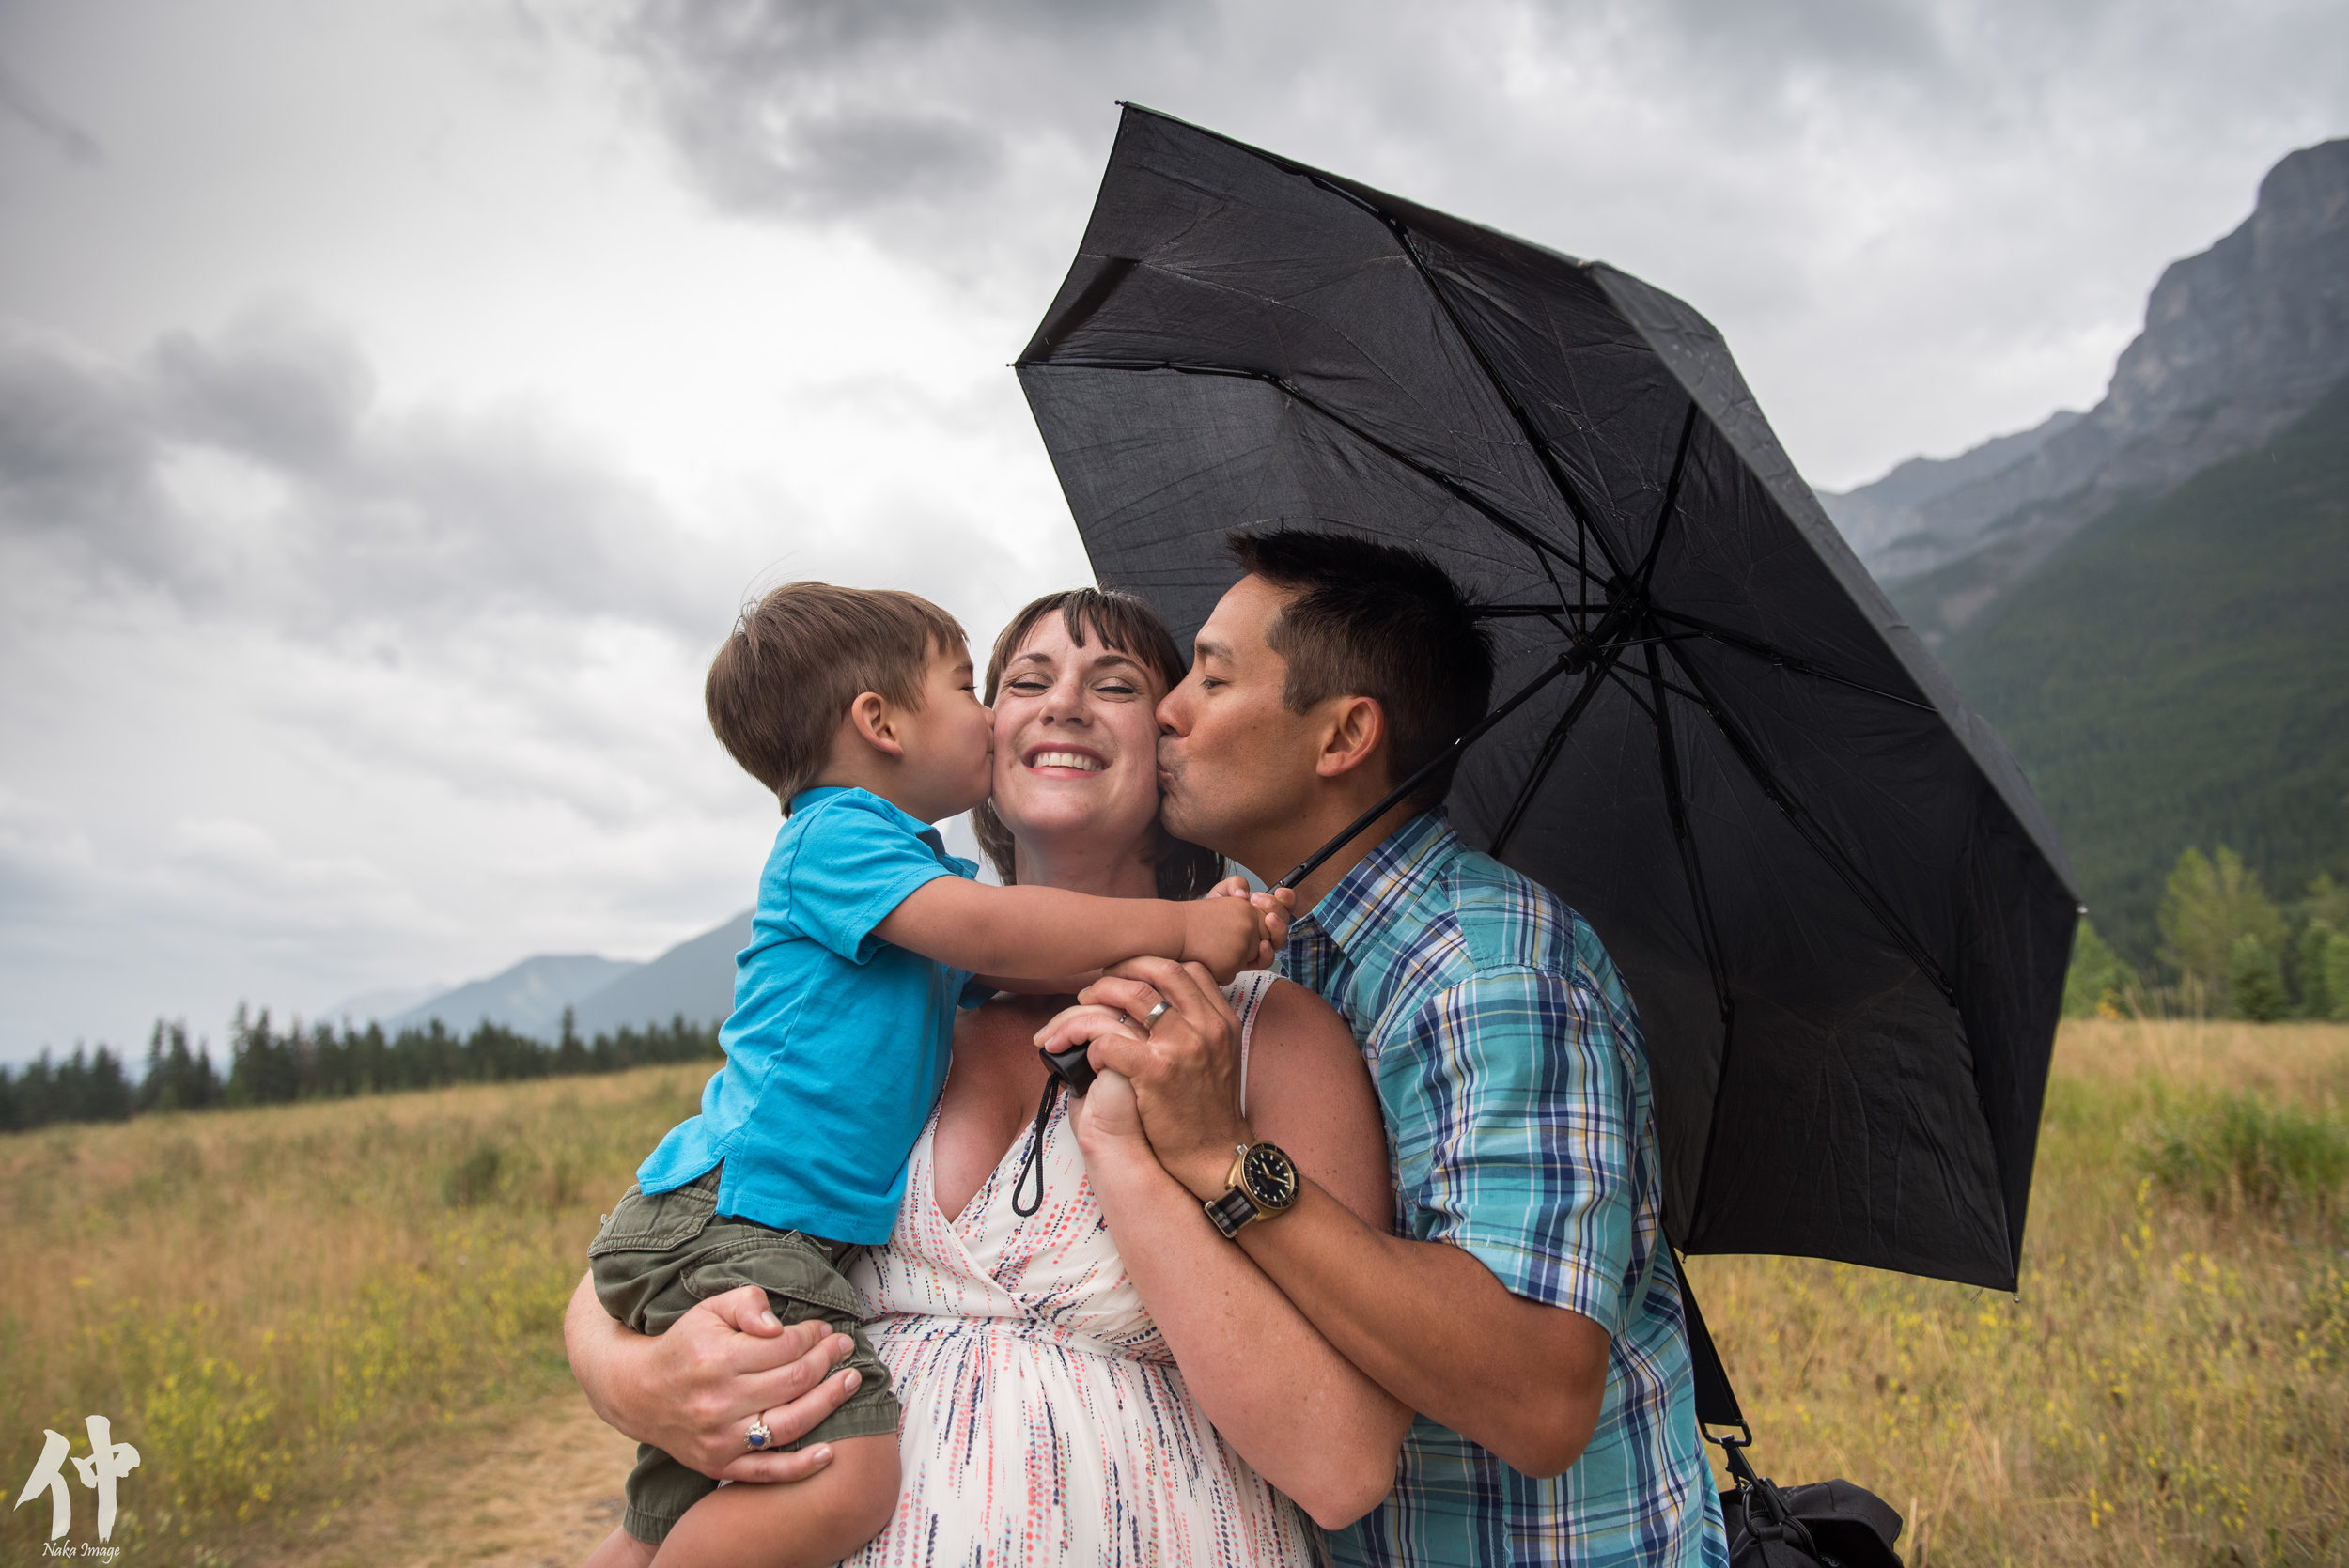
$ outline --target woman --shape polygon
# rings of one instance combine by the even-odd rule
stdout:
[[[1127,1081],[1106,1074],[1081,1101],[1060,1095],[1042,1128],[1043,1204],[1023,1218],[1012,1201],[1044,1075],[1033,1040],[1069,999],[1002,997],[959,1017],[950,1075],[932,1123],[913,1152],[894,1234],[862,1268],[874,1342],[907,1413],[899,1434],[905,1481],[894,1522],[852,1563],[1305,1563],[1312,1556],[1299,1508],[1330,1528],[1363,1514],[1387,1492],[1409,1414],[1333,1351],[1150,1154]],[[977,818],[981,843],[1006,879],[1117,896],[1197,896],[1221,868],[1204,850],[1169,839],[1158,824],[1156,704],[1183,673],[1174,642],[1148,609],[1129,597],[1080,589],[1035,600],[998,638],[985,685],[995,712],[995,800]],[[1328,1006],[1298,986],[1259,975],[1177,1000],[1153,1028],[1224,1032],[1241,1047],[1245,1101],[1254,1127],[1371,1224],[1391,1224],[1390,1179],[1377,1103],[1352,1039]],[[682,1363],[577,1300],[567,1328],[575,1369],[599,1412],[621,1430],[669,1448],[679,1427],[695,1427],[699,1452],[723,1452],[757,1411],[754,1381],[723,1355]]]

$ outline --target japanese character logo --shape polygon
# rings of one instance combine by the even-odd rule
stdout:
[[[117,1483],[141,1463],[137,1450],[129,1444],[113,1442],[109,1418],[93,1414],[85,1418],[91,1452],[87,1457],[72,1456],[72,1464],[83,1484],[98,1495],[97,1532],[100,1543],[109,1540],[117,1513]],[[14,1506],[19,1509],[44,1491],[49,1494],[51,1508],[50,1540],[64,1536],[70,1526],[70,1497],[63,1475],[70,1446],[65,1435],[44,1428],[44,1448]]]

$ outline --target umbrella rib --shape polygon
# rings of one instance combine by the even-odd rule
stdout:
[[[1026,369],[1066,369],[1144,372],[1169,371],[1180,374],[1246,379],[1274,387],[1385,457],[1421,475],[1542,555],[1571,565],[1567,556],[1497,506],[1479,496],[1461,480],[1414,458],[1357,425],[1285,379],[1268,372],[1239,367],[1165,361],[1060,360],[1025,365]],[[1552,586],[1563,592],[1551,576]]]
[[[1579,536],[1584,530],[1597,542],[1611,577],[1623,576],[1623,569],[1605,536],[1592,524],[1586,505],[1559,464],[1555,452],[1494,367],[1480,343],[1468,330],[1447,290],[1414,245],[1409,226],[1384,208],[1312,168],[1219,135],[1223,141],[1299,178],[1370,215],[1386,226],[1464,343],[1494,395],[1501,401],[1577,523]]]
[[[1928,712],[1938,712],[1931,703],[1908,696],[1845,675],[1772,644],[1690,615],[1658,607],[1652,613],[1687,627],[1704,637],[1797,673],[1823,679]]]
[[[1623,569],[1605,536],[1591,524],[1588,510],[1578,489],[1565,475],[1551,446],[1494,367],[1482,346],[1464,322],[1446,287],[1420,254],[1408,225],[1380,207],[1317,176],[1308,176],[1313,182],[1354,203],[1386,225],[1467,348],[1493,393],[1501,399],[1580,529],[1586,528],[1597,542],[1611,576],[1623,576]]]
[[[1657,719],[1657,711],[1651,705],[1650,698],[1641,694],[1632,681],[1618,669],[1610,672],[1610,678],[1624,692],[1626,698],[1653,722]]]
[[[1561,753],[1567,736],[1590,705],[1605,676],[1610,675],[1623,648],[1618,643],[1606,648],[1585,675],[1583,685],[1547,737],[1532,767],[1529,769],[1486,853],[1499,860],[1530,807],[1532,800]]]
[[[1637,572],[1638,580],[1643,588],[1651,583],[1669,524],[1675,513],[1699,413],[1697,404],[1691,399],[1685,416],[1664,497],[1646,553]]]
[[[1728,1102],[1723,1091],[1734,1046],[1735,1011],[1709,892],[1688,815],[1671,723],[1663,694],[1672,685],[1664,679],[1655,644],[1648,646],[1645,656],[1647,675],[1654,685],[1659,768],[1677,850],[1696,917],[1698,933],[1715,996],[1721,1030],[1721,1047],[1703,1149],[1692,1200],[1701,1204],[1706,1193]]]
[[[1957,994],[1938,964],[1849,857],[1769,768],[1750,740],[1710,692],[1703,676],[1677,645],[1667,644],[1669,653],[1699,693],[1701,702],[1751,778],[1800,835],[1824,860],[1952,1005],[1958,1006]]]
[[[1734,1010],[1709,897],[1688,814],[1671,722],[1664,696],[1667,686],[1654,644],[1645,650],[1646,673],[1655,690],[1655,707],[1651,715],[1657,731],[1659,764],[1668,811],[1683,867],[1698,917],[1699,933],[1726,1035]]]

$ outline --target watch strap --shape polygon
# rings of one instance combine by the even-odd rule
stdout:
[[[1226,1239],[1236,1239],[1240,1229],[1258,1217],[1258,1210],[1246,1192],[1235,1186],[1220,1197],[1203,1203],[1206,1215]]]

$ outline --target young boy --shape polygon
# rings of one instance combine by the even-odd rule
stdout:
[[[590,1561],[795,1564],[834,1563],[885,1526],[897,1497],[896,1398],[860,1326],[861,1297],[841,1271],[846,1253],[889,1237],[910,1151],[944,1082],[954,1007],[976,974],[1049,981],[1145,955],[1203,962],[1221,980],[1277,951],[1283,923],[1240,897],[1186,903],[1093,897],[1048,888],[983,886],[926,825],[972,807],[990,793],[992,717],[975,697],[972,665],[958,623],[914,595],[801,582],[775,589],[745,614],[710,666],[705,696],[714,732],[739,764],[780,797],[786,815],[761,878],[751,945],[739,955],[734,1011],[722,1030],[726,1062],[706,1088],[701,1114],[674,1128],[651,1155],[589,1249],[595,1288],[607,1312],[635,1329],[662,1333],[699,1300],[748,1283],[762,1287],[786,1324],[816,1316],[854,1340],[860,1389],[796,1445],[830,1444],[832,1464],[802,1483],[723,1487],[646,1445],[629,1479],[623,1528]],[[755,1419],[745,1442],[763,1448],[769,1436]]]

